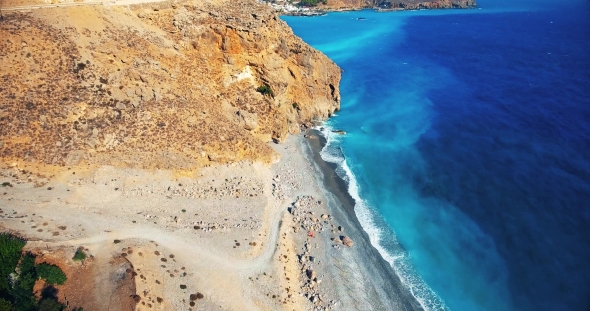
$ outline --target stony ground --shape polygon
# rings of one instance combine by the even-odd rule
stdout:
[[[114,309],[129,310],[128,303],[137,303],[137,310],[167,310],[176,309],[209,310],[213,308],[227,310],[311,310],[338,307],[336,292],[325,288],[328,272],[321,269],[328,260],[319,249],[333,245],[342,248],[338,226],[327,212],[327,205],[318,190],[313,173],[298,147],[297,138],[275,148],[284,158],[272,166],[248,162],[204,168],[193,175],[187,176],[164,170],[151,171],[104,166],[93,169],[71,170],[42,178],[16,166],[4,165],[0,171],[0,180],[6,185],[0,189],[0,226],[31,239],[27,247],[63,267],[70,278],[76,280],[76,287],[68,283],[60,289],[61,299],[66,299],[71,306],[82,306],[86,310]],[[89,258],[79,262],[71,259],[80,246]],[[104,300],[105,295],[120,298]],[[91,284],[87,289],[77,284]],[[125,295],[134,301],[124,301]]]

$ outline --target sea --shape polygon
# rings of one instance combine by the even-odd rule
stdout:
[[[425,310],[509,310],[590,311],[590,0],[535,1],[478,0],[478,9],[414,11],[380,13],[369,10],[328,14],[320,17],[282,17],[300,37],[335,61],[343,70],[341,86],[341,110],[319,128],[328,141],[321,154],[324,160],[338,164],[338,174],[347,182],[350,194],[356,201],[355,212],[371,241]],[[332,130],[344,130],[344,136]]]

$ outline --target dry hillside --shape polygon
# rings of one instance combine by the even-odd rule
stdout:
[[[189,169],[213,162],[226,162],[244,159],[272,161],[276,153],[265,144],[271,140],[282,141],[290,133],[298,132],[301,124],[328,117],[339,108],[339,91],[340,69],[324,55],[305,44],[271,9],[252,0],[221,1],[165,2],[132,6],[91,6],[33,10],[27,13],[8,13],[0,23],[0,157],[5,162],[19,161],[55,165],[104,164],[149,168]],[[260,94],[255,90],[264,83],[270,86],[274,96]]]

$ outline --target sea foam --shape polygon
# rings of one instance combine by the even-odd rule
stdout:
[[[379,252],[384,259],[390,264],[402,282],[426,311],[445,311],[450,310],[444,303],[442,299],[428,286],[414,269],[409,261],[408,254],[402,247],[397,240],[394,232],[387,227],[387,225],[380,215],[369,206],[366,201],[361,198],[359,185],[355,176],[347,163],[346,158],[339,144],[339,138],[340,134],[333,133],[333,129],[328,123],[315,127],[326,138],[326,144],[320,153],[323,160],[337,165],[336,172],[346,183],[348,187],[348,192],[355,202],[354,210],[359,221],[364,230],[368,235],[371,243]]]

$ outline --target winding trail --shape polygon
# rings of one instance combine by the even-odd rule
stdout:
[[[269,233],[262,252],[258,256],[251,258],[240,258],[227,256],[227,253],[220,254],[218,250],[207,249],[198,243],[199,238],[192,235],[184,237],[181,233],[170,232],[157,228],[149,226],[143,226],[131,228],[127,227],[112,231],[93,235],[89,237],[78,238],[69,240],[60,240],[52,242],[40,240],[34,241],[29,241],[31,247],[57,247],[67,245],[75,246],[84,245],[92,249],[100,246],[105,243],[112,244],[113,239],[126,240],[136,239],[146,241],[152,241],[157,243],[170,251],[179,253],[181,260],[195,266],[205,266],[209,263],[215,263],[215,268],[229,270],[245,272],[260,271],[267,267],[277,249],[277,242],[279,238],[279,229],[280,221],[285,209],[275,209],[271,216],[271,220],[269,224]]]

